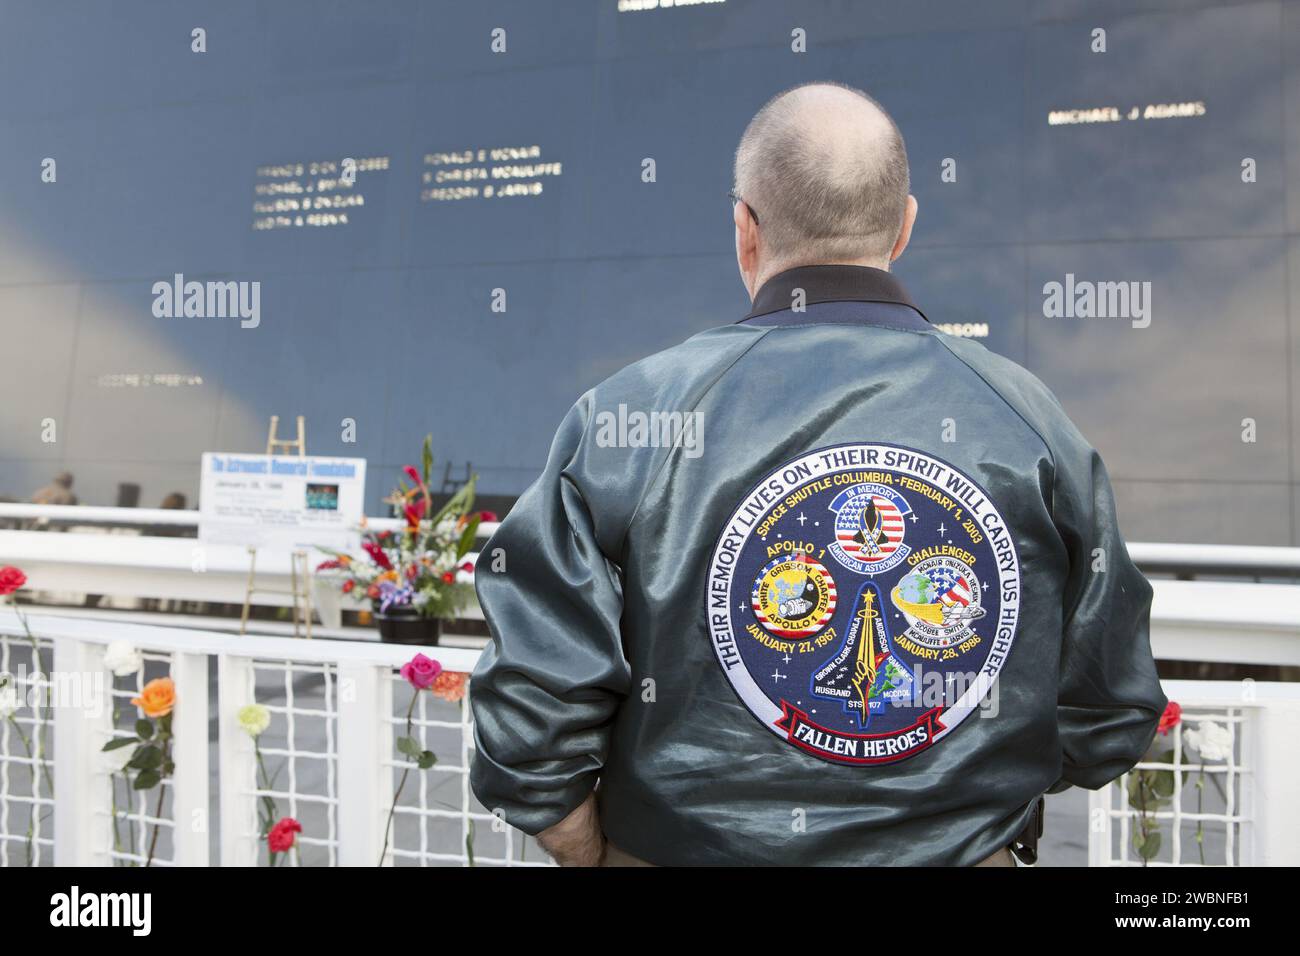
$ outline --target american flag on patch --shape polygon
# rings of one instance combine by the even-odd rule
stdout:
[[[973,596],[969,584],[963,575],[950,568],[939,567],[928,571],[927,575],[931,580],[939,597],[940,602],[948,605],[959,604],[963,606],[969,606]]]
[[[904,527],[903,515],[892,501],[884,496],[872,494],[864,506],[857,522],[859,528],[849,529],[837,528],[836,537],[846,553],[856,559],[869,562],[883,560],[893,553],[901,543]]]

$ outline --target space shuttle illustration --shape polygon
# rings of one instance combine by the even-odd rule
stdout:
[[[862,715],[869,715],[869,698],[871,690],[876,682],[879,664],[888,654],[877,654],[870,640],[859,639],[855,658],[853,675],[851,682],[856,698],[860,703]],[[863,596],[862,607],[857,612],[860,630],[868,635],[871,631],[871,623],[877,619],[879,612],[875,606],[873,590],[865,590]]]
[[[885,619],[881,612],[882,600],[879,590],[873,582],[865,582],[858,593],[853,616],[840,646],[832,657],[815,670],[811,678],[810,692],[815,696],[840,702],[846,713],[855,718],[859,729],[866,728],[874,714],[882,712],[887,703],[899,697],[910,697],[913,680],[903,664],[894,656]]]

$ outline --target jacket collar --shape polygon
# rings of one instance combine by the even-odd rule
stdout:
[[[887,271],[871,267],[847,265],[813,265],[798,267],[782,272],[765,282],[755,296],[751,310],[741,322],[760,316],[790,310],[795,289],[803,289],[807,305],[830,302],[869,302],[892,303],[908,307],[924,318],[924,313],[916,306],[899,280]]]

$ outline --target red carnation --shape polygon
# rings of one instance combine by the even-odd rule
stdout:
[[[442,580],[446,583],[451,584],[455,582],[455,574],[451,571],[447,571],[442,576]]]
[[[26,575],[18,568],[11,566],[4,566],[0,571],[0,596],[10,595],[23,586],[27,581]]]
[[[356,582],[350,579],[344,582],[341,589],[343,593],[350,593],[355,588]]]
[[[301,824],[293,818],[287,817],[277,822],[268,833],[267,837],[268,847],[272,853],[280,853],[289,851],[295,846],[296,834],[303,832]]]
[[[496,522],[500,520],[498,516],[495,512],[483,510],[479,514],[480,520],[483,522]]]
[[[469,574],[474,574],[474,564],[466,560],[460,567],[461,570]]]

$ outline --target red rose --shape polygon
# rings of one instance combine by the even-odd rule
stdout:
[[[418,569],[417,565],[413,564],[408,567],[406,573],[408,580],[413,581],[416,579],[418,573]]]
[[[451,571],[447,571],[442,576],[442,580],[446,583],[451,584],[455,582],[455,574]]]
[[[341,587],[342,593],[350,593],[355,587],[356,582],[353,580],[346,580]]]
[[[1176,701],[1169,701],[1158,723],[1158,730],[1160,734],[1165,735],[1179,723],[1181,719],[1181,707]]]
[[[27,581],[26,575],[18,568],[11,566],[4,566],[0,571],[0,596],[10,595],[23,586]]]
[[[295,846],[296,834],[303,832],[301,824],[293,818],[287,817],[277,822],[268,833],[267,838],[268,846],[271,852],[276,853],[287,852]]]
[[[485,510],[479,513],[480,520],[483,522],[495,522],[499,521],[498,515],[494,512]]]
[[[469,574],[474,574],[474,564],[466,560],[460,567],[461,570]]]

